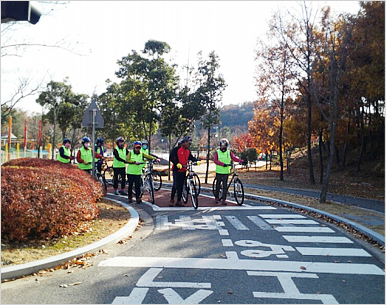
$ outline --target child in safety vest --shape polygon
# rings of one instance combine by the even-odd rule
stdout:
[[[70,139],[66,138],[63,139],[63,144],[60,148],[59,150],[59,154],[57,156],[57,160],[63,163],[70,163],[73,159],[74,161],[74,157],[71,156],[71,143]]]
[[[132,194],[133,184],[135,183],[136,204],[143,202],[139,196],[140,192],[140,182],[142,171],[142,166],[144,162],[144,158],[152,160],[158,159],[141,151],[142,146],[141,142],[137,141],[134,143],[134,147],[133,151],[129,151],[127,155],[126,160],[128,164],[127,170],[128,182],[129,183],[128,188],[128,202],[132,204]]]
[[[127,195],[125,191],[124,192],[126,181],[126,157],[128,153],[128,149],[124,147],[124,143],[125,141],[123,137],[119,137],[115,140],[117,145],[114,149],[113,154],[114,158],[113,161],[114,181],[113,188],[114,186],[115,195]],[[119,174],[121,177],[121,191],[118,191],[118,178]]]
[[[90,146],[91,142],[90,138],[86,136],[82,138],[82,146],[80,150],[78,151],[76,159],[77,159],[79,169],[83,170],[91,174],[92,170],[92,162],[93,158],[92,149],[90,149]],[[95,154],[95,158],[99,159],[103,158],[100,154],[96,153]]]
[[[243,163],[245,161],[235,156],[234,153],[228,150],[229,141],[225,138],[220,140],[220,148],[215,152],[213,161],[216,165],[216,184],[215,199],[215,203],[218,204],[219,202],[219,194],[221,182],[222,182],[223,189],[222,204],[226,205],[227,184],[231,166],[231,161]]]

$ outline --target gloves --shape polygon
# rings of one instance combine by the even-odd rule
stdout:
[[[201,161],[197,161],[197,165],[201,165]]]
[[[228,165],[224,163],[223,166],[224,167],[228,167]]]
[[[177,165],[178,170],[179,169],[183,168],[182,167],[182,166],[179,162]]]
[[[75,159],[74,158],[73,156],[70,156],[70,159],[71,161]]]
[[[139,164],[141,163],[136,161],[135,164],[137,165],[141,165]]]

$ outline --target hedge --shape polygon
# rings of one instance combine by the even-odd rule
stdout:
[[[96,203],[104,194],[104,189],[91,175],[69,164],[64,164],[55,160],[31,158],[22,158],[9,161],[1,166],[1,234],[2,240],[11,242],[16,241],[41,240],[68,235],[74,232],[82,221],[95,219],[98,215]]]

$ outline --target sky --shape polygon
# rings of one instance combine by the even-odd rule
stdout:
[[[17,89],[20,79],[29,78],[32,85],[42,82],[44,87],[51,80],[61,82],[67,77],[74,93],[91,95],[105,92],[107,79],[119,82],[114,73],[118,70],[117,61],[134,50],[140,52],[148,40],[156,40],[168,43],[172,47],[167,59],[179,66],[179,74],[183,80],[187,77],[181,66],[197,64],[197,52],[202,51],[203,58],[208,58],[209,53],[213,51],[218,55],[220,66],[219,71],[224,77],[227,87],[223,93],[222,105],[237,104],[254,101],[256,97],[254,76],[256,64],[254,54],[257,38],[263,38],[268,28],[268,22],[274,12],[283,7],[299,7],[297,3],[292,1],[72,1],[62,4],[53,5],[46,2],[36,2],[42,12],[51,11],[48,15],[43,15],[35,26],[21,21],[9,41],[2,23],[2,46],[13,43],[21,43],[59,45],[65,46],[67,50],[61,48],[32,46],[24,51],[18,50],[18,56],[1,56],[1,102],[8,100]],[[359,1],[313,1],[314,7],[328,5],[337,13],[346,12],[356,14],[359,8]],[[38,98],[38,94],[24,98],[16,107],[31,112],[46,112],[34,101]]]

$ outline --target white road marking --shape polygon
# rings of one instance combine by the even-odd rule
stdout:
[[[229,234],[228,230],[224,229],[220,229],[218,230],[220,235],[223,236],[228,236]]]
[[[296,250],[300,252],[303,255],[325,256],[346,256],[365,257],[372,257],[369,253],[362,249],[350,248],[325,248],[305,247],[296,247]]]
[[[294,227],[286,226],[281,226],[283,227],[279,227],[273,228],[279,232],[300,232],[311,233],[309,232],[316,233],[334,233],[336,232],[327,227],[298,227],[292,226]]]
[[[194,288],[198,289],[203,288],[211,288],[211,283],[205,283],[183,282],[164,282],[158,281],[154,282],[154,280],[159,274],[163,269],[164,268],[149,268],[151,269],[147,270],[145,274],[141,276],[137,283],[138,288],[139,287],[153,287],[162,288],[166,287],[183,288]]]
[[[335,237],[329,236],[297,236],[283,235],[282,237],[286,239],[289,242],[301,242],[306,243],[304,242],[311,243],[352,243],[354,242],[345,237],[339,237],[333,236]]]
[[[231,239],[222,239],[222,243],[224,247],[232,247],[233,245],[233,243]]]
[[[282,219],[284,220],[276,219],[266,219],[264,220],[271,224],[319,224],[319,223],[313,220],[308,220],[290,219]]]
[[[285,255],[285,251],[295,251],[294,247],[284,245],[270,244],[265,244],[261,242],[253,240],[239,240],[241,241],[236,241],[235,244],[242,247],[257,247],[270,248],[270,250],[263,250],[259,249],[247,250],[241,251],[241,254],[248,257],[267,257],[271,255],[280,255],[282,259],[283,258],[289,258],[287,257],[289,256]]]
[[[167,216],[160,215],[156,216],[156,225],[155,230],[169,230],[169,225],[173,224],[169,222],[168,221],[168,216]]]
[[[206,298],[211,294],[213,293],[213,291],[200,289],[194,293],[184,300],[177,292],[170,288],[165,288],[167,289],[158,290],[159,293],[163,294],[165,298],[168,302],[170,304],[198,304]]]
[[[142,303],[144,300],[149,289],[150,288],[134,288],[128,297],[116,297],[113,302],[112,304],[142,304]]]
[[[273,227],[268,224],[257,216],[247,216],[248,220],[249,219],[256,225],[261,229],[264,230],[273,230]]]
[[[296,214],[259,214],[260,217],[265,218],[270,218],[275,219],[282,218],[306,218],[305,216]]]
[[[193,222],[190,216],[186,216],[182,215],[178,217],[180,218],[175,220],[176,225],[181,225],[181,226],[183,230],[195,230],[195,225],[194,227]]]
[[[229,259],[190,258],[156,257],[124,257],[115,257],[101,262],[98,266],[115,267],[128,267],[167,268],[209,269],[232,270],[272,271],[306,272],[311,273],[351,274],[363,274],[380,275],[385,276],[384,271],[375,265],[371,264],[337,263],[310,262],[304,261],[287,261],[248,259],[232,259],[231,264]]]
[[[238,221],[238,218],[234,216],[225,216],[226,219],[238,230],[249,230],[249,228],[244,225],[239,219]]]
[[[209,211],[209,212],[214,211],[222,211],[227,210],[225,211],[234,210],[276,210],[276,208],[275,207],[267,206],[251,206],[244,204],[241,206],[238,205],[234,206],[227,206],[205,207],[200,207],[200,206],[195,210],[192,206],[178,207],[160,207],[155,204],[152,204],[148,202],[144,201],[143,200],[143,204],[145,204],[152,208],[155,211]],[[226,200],[229,202],[234,202],[232,201]]]
[[[326,304],[339,304],[333,296],[329,294],[304,294],[300,292],[292,279],[293,277],[304,278],[318,278],[317,274],[291,273],[263,272],[247,271],[247,275],[258,276],[266,276],[277,277],[285,293],[277,293],[257,292],[253,292],[254,297],[259,298],[269,298],[292,299],[315,300],[319,300]]]

